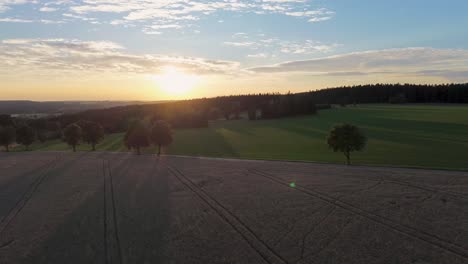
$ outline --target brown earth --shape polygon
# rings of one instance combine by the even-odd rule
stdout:
[[[468,173],[375,167],[348,167],[339,165],[178,157],[138,156],[126,153],[91,153],[32,152],[24,153],[0,153],[0,263],[271,263],[468,263]]]

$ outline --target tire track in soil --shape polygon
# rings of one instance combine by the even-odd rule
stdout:
[[[468,194],[463,193],[459,192],[444,190],[436,189],[420,185],[414,184],[408,182],[395,180],[385,180],[382,182],[386,183],[390,183],[405,186],[414,188],[427,191],[428,192],[430,192],[434,194],[438,193],[441,194],[449,195],[455,198],[468,200]]]
[[[451,196],[455,198],[461,199],[468,200],[468,193],[459,192],[455,191],[445,190],[435,188],[427,187],[429,186],[420,185],[404,181],[392,179],[385,179],[385,176],[378,180],[376,179],[367,178],[366,176],[365,180],[369,181],[373,181],[380,182],[380,184],[389,183],[404,186],[413,188],[426,191],[435,194],[443,194]],[[255,169],[251,169],[253,170],[260,171],[256,169]],[[270,173],[268,172],[262,172],[265,173]]]
[[[119,233],[115,199],[113,179],[111,170],[110,161],[103,159],[103,204],[104,208],[103,212],[104,220],[104,240],[105,262],[106,264],[111,263],[115,263],[122,264],[123,262],[122,251]]]
[[[5,217],[0,221],[0,236],[6,229],[14,220],[23,209],[33,196],[36,191],[41,183],[46,179],[49,173],[58,163],[60,159],[60,155],[56,155],[52,160],[48,162],[43,166],[35,180],[31,183],[21,196],[13,207],[9,211]],[[11,240],[1,246],[5,247],[12,243],[15,240]]]
[[[413,227],[398,223],[386,217],[378,215],[353,205],[337,198],[332,197],[326,194],[296,184],[294,190],[298,191],[317,198],[351,213],[362,217],[384,226],[389,229],[409,237],[414,238],[442,249],[465,259],[468,259],[468,253],[466,248],[462,247],[428,232],[417,229]],[[289,188],[291,188],[287,182],[271,174],[255,170],[249,170],[252,174],[271,180],[271,181]]]
[[[169,165],[167,165],[170,172],[184,185],[195,194],[238,233],[239,233],[252,249],[256,251],[267,263],[290,263],[276,252],[255,234],[251,228],[250,228],[244,223],[234,214],[213,197],[201,188],[199,187],[179,170]]]

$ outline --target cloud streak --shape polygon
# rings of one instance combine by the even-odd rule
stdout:
[[[291,78],[295,76],[310,76],[329,78],[366,78],[371,77],[373,81],[379,76],[406,77],[416,78],[422,80],[429,78],[436,78],[459,82],[468,81],[468,50],[421,48],[414,48],[379,50],[351,53],[308,60],[292,61],[271,65],[242,69],[239,62],[192,57],[176,56],[168,56],[157,54],[134,54],[129,52],[122,46],[116,43],[107,41],[83,41],[72,39],[8,39],[0,42],[0,74],[12,75],[19,72],[26,73],[36,73],[47,76],[56,74],[79,73],[83,76],[105,73],[118,75],[147,75],[157,74],[167,66],[177,67],[186,72],[199,75],[243,76],[249,78],[279,77],[284,76]],[[263,59],[269,55],[261,52],[247,56],[254,59]]]
[[[167,56],[155,54],[149,54],[137,55],[125,52],[125,48],[115,43],[106,41],[85,41],[61,39],[9,39],[1,42],[0,47],[0,59],[3,63],[0,67],[0,72],[10,73],[12,69],[29,72],[34,71],[47,73],[54,72],[78,71],[94,73],[105,72],[125,74],[156,74],[163,68],[170,65],[195,74],[230,74],[237,71],[240,65],[236,62],[189,57],[175,56]]]
[[[458,75],[468,70],[468,50],[423,48],[404,48],[402,49],[396,49],[378,50],[352,53],[321,58],[306,60],[291,61],[277,64],[251,68],[250,71],[257,73],[306,73],[318,75],[332,75],[336,76],[357,75],[384,74],[408,74],[430,76],[441,76],[450,79],[454,79]]]
[[[79,1],[63,0],[43,1],[45,2],[22,0],[0,0],[0,12],[4,12],[17,5],[28,4],[33,4],[37,6],[37,10],[43,12],[55,12],[61,10],[65,13],[72,14],[74,19],[81,19],[89,22],[88,15],[94,15],[100,18],[99,13],[106,13],[114,16],[114,19],[110,21],[103,19],[98,22],[103,23],[110,23],[113,21],[121,21],[119,25],[135,23],[140,23],[144,31],[148,31],[148,26],[158,26],[163,27],[167,24],[179,24],[178,29],[187,26],[187,24],[220,12],[228,12],[240,14],[279,15],[301,18],[312,23],[329,20],[336,14],[332,11],[324,8],[313,8],[309,2],[304,0],[160,0],[156,1],[152,0],[85,0]],[[20,19],[31,20],[28,16]],[[166,27],[162,29],[175,29],[170,27]]]

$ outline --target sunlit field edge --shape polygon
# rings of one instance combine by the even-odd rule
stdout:
[[[242,120],[212,122],[208,128],[176,130],[173,144],[164,151],[166,154],[215,157],[225,157],[247,159],[266,159],[344,163],[344,156],[340,153],[335,153],[328,148],[326,141],[327,133],[333,125],[341,123],[351,123],[360,127],[370,139],[364,152],[352,153],[352,163],[362,165],[381,165],[449,169],[468,169],[468,106],[462,105],[384,105],[359,105],[320,111],[318,115],[279,119],[254,121]],[[98,151],[128,151],[122,143],[123,133],[108,135],[97,147]],[[48,151],[63,151],[70,150],[69,146],[58,140],[41,143],[36,143],[31,146],[31,150]],[[90,145],[79,145],[78,151],[90,151]],[[155,147],[145,149],[144,153],[155,153]],[[22,151],[23,147],[16,147],[13,151]]]

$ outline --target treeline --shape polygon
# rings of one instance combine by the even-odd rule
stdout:
[[[150,105],[136,105],[95,110],[91,110],[75,114],[66,115],[50,119],[49,121],[58,122],[64,126],[82,120],[87,120],[99,123],[102,125],[107,133],[124,132],[134,121],[149,119],[147,122],[151,122],[155,120],[166,120],[172,127],[177,129],[184,128],[194,128],[207,127],[210,120],[216,120],[220,119],[233,120],[242,118],[242,114],[248,114],[246,117],[252,120],[271,118],[276,118],[308,114],[315,114],[317,110],[317,106],[313,101],[311,94],[289,94],[285,95],[275,94],[256,94],[254,95],[246,95],[196,99]]]
[[[35,139],[41,141],[62,138],[65,127],[83,120],[99,124],[106,133],[125,132],[134,122],[141,121],[148,125],[158,120],[164,120],[174,129],[207,127],[210,120],[224,119],[228,120],[246,118],[253,120],[277,118],[313,114],[322,109],[330,108],[332,104],[342,105],[370,103],[468,103],[468,84],[419,85],[405,84],[376,84],[370,85],[348,86],[294,94],[290,93],[286,94],[271,93],[267,94],[255,94],[196,99],[162,103],[124,106],[105,109],[92,110],[45,119],[32,120],[14,119],[6,115],[0,115],[0,126],[19,128],[23,126],[31,127],[34,131]]]
[[[66,125],[81,120],[90,120],[101,124],[108,133],[125,131],[132,122],[146,118],[151,118],[155,120],[165,120],[174,128],[188,128],[207,127],[209,121],[222,118],[228,120],[241,118],[241,113],[247,113],[250,120],[285,117],[308,114],[315,114],[319,109],[330,108],[330,104],[338,104],[343,106],[351,104],[376,103],[468,103],[468,84],[419,85],[405,84],[377,84],[371,85],[347,86],[293,94],[289,93],[285,95],[277,94],[256,94],[197,99],[155,104],[125,106],[99,110],[91,110],[71,115],[62,116],[51,120]]]
[[[58,121],[50,121],[43,119],[14,119],[7,115],[0,115],[0,146],[3,146],[8,153],[11,145],[16,144],[23,145],[25,150],[29,150],[29,147],[36,141],[44,142],[48,140],[61,139],[72,147],[75,152],[76,146],[83,142],[90,145],[93,151],[96,149],[96,145],[104,138],[104,129],[99,123],[81,120],[77,122],[68,125],[63,129]]]
[[[340,104],[345,104],[386,103],[468,103],[468,84],[452,84],[430,85],[400,84],[375,84],[369,85],[347,86],[320,90],[306,93],[313,95],[315,103]]]

